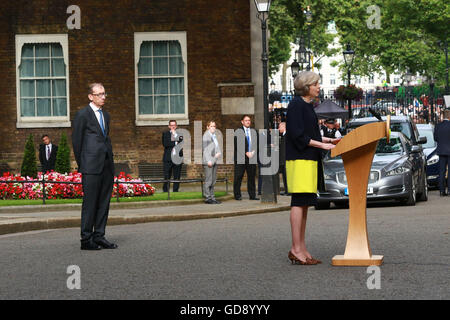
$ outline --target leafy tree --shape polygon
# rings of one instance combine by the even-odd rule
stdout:
[[[64,131],[63,133],[62,131],[61,137],[58,148],[58,151],[56,156],[55,171],[63,174],[67,173],[71,171],[70,158],[70,148],[67,141],[67,136]]]
[[[37,176],[36,152],[35,151],[33,136],[34,135],[30,134],[26,142],[25,147],[23,160],[21,168],[21,175],[24,177],[29,177],[36,178]]]
[[[438,46],[438,41],[449,41],[448,27],[450,20],[450,2],[443,0],[356,0],[352,1],[342,0],[280,0],[274,2],[275,17],[268,22],[272,38],[278,39],[282,36],[276,32],[295,32],[290,36],[296,36],[300,33],[305,34],[307,28],[303,11],[308,4],[313,14],[313,21],[311,25],[311,49],[315,57],[331,56],[334,52],[327,47],[333,40],[334,36],[325,32],[327,24],[332,21],[335,23],[341,47],[345,48],[346,43],[350,43],[356,54],[351,74],[366,76],[384,72],[388,80],[392,72],[403,73],[410,72],[425,76],[433,76],[437,81],[437,86],[443,85],[445,78],[445,59],[443,50]],[[270,63],[279,64],[280,56],[273,60],[272,51],[284,51],[284,44],[278,40],[273,46],[270,42]],[[380,28],[369,26],[375,12],[370,10],[371,5],[379,9]],[[342,60],[337,63],[344,72],[345,65]],[[277,16],[282,11],[284,22]],[[277,70],[272,66],[270,70]]]

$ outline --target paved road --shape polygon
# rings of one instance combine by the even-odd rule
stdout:
[[[113,226],[106,229],[109,239],[119,244],[119,249],[94,252],[79,251],[79,228],[40,231],[0,236],[0,299],[274,299],[450,299],[450,257],[449,246],[450,198],[440,198],[437,191],[432,191],[428,202],[409,207],[394,205],[375,205],[368,208],[368,229],[373,254],[384,254],[384,263],[381,267],[380,289],[368,290],[367,281],[373,274],[364,267],[334,267],[329,264],[333,256],[344,252],[349,210],[337,209],[318,211],[311,209],[308,219],[307,240],[310,252],[325,263],[315,266],[293,266],[287,259],[290,242],[289,212],[268,213],[228,218]],[[76,264],[80,269],[81,289],[68,290],[67,285],[67,267]]]

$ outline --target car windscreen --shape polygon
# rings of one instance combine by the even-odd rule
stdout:
[[[422,144],[422,147],[425,148],[432,148],[436,147],[436,143],[434,140],[433,132],[432,130],[424,129],[419,129],[419,132],[420,136],[424,136],[427,138],[427,142],[424,144]]]
[[[388,144],[386,138],[383,138],[379,140],[376,150],[376,154],[385,154],[402,153],[403,151],[403,146],[399,137],[391,137]]]
[[[408,139],[412,139],[412,134],[411,129],[408,123],[406,122],[391,122],[390,129],[391,127],[391,131],[396,132],[402,132]],[[353,123],[349,126],[348,131],[349,132],[355,129],[360,126],[367,124],[368,122],[364,123]]]

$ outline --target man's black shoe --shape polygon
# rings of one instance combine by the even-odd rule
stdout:
[[[95,240],[94,239],[94,243],[95,243],[105,249],[114,249],[118,248],[118,245],[115,244],[110,242],[103,238]]]
[[[222,201],[219,201],[215,199],[213,201],[212,199],[213,203],[218,204],[222,203],[220,202]]]
[[[249,199],[251,200],[260,200],[260,198],[256,197],[252,198]]]
[[[209,199],[204,202],[207,204],[215,204],[215,202],[211,199]]]
[[[236,197],[235,196],[235,200],[242,200],[242,197],[240,196]]]
[[[81,242],[81,250],[101,250],[101,246],[91,241]]]
[[[448,193],[446,192],[440,192],[440,196],[448,196]]]

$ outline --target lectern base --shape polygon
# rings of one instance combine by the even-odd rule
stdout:
[[[382,264],[383,262],[383,256],[381,255],[373,255],[368,259],[348,258],[344,258],[344,255],[337,255],[332,258],[332,265],[335,266],[374,266],[372,265],[378,266]]]

